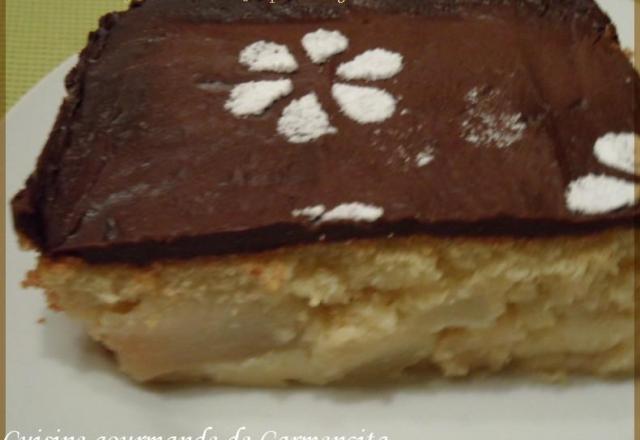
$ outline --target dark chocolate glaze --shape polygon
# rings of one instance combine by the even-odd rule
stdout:
[[[66,81],[68,95],[33,175],[12,202],[16,229],[48,256],[77,256],[88,261],[148,263],[159,259],[253,252],[314,242],[394,235],[485,236],[535,237],[562,234],[587,234],[619,226],[633,226],[640,213],[638,206],[602,215],[583,215],[567,210],[564,194],[570,181],[583,175],[604,173],[638,182],[636,178],[600,165],[592,153],[595,140],[607,132],[637,131],[638,76],[619,46],[614,27],[592,0],[348,0],[344,5],[330,0],[307,1],[173,0],[136,1],[128,11],[105,16]],[[399,108],[392,118],[380,124],[361,125],[343,116],[329,93],[338,64],[377,46],[402,53],[405,69],[395,78],[374,83],[399,98]],[[295,92],[258,117],[236,118],[223,109],[231,87],[240,82],[285,77],[272,73],[251,73],[237,61],[242,48],[261,39],[287,44],[301,66],[292,76]],[[499,96],[486,101],[493,111],[519,115],[527,127],[521,140],[508,148],[472,145],[465,140],[460,127],[469,105],[464,96],[475,87],[487,96]],[[291,144],[276,132],[277,120],[287,103],[314,90],[339,132],[306,144]],[[292,215],[293,210],[322,204],[330,208],[353,201],[382,207],[385,215],[374,223],[317,224]],[[321,27],[340,30],[350,39],[350,48],[323,65],[312,65],[300,44],[302,36]],[[416,167],[411,159],[429,147],[436,157],[428,166]]]

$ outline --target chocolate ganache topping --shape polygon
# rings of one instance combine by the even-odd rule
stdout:
[[[105,16],[66,81],[68,92],[54,128],[27,186],[12,200],[16,229],[48,256],[77,256],[91,262],[150,262],[160,259],[252,252],[321,241],[413,234],[522,237],[591,233],[618,226],[632,227],[640,212],[633,190],[640,180],[628,163],[614,166],[632,155],[637,121],[638,75],[620,47],[614,26],[592,0],[349,0],[342,4],[336,1],[149,0],[133,3],[128,11]]]

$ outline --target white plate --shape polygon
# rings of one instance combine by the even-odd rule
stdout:
[[[227,439],[246,426],[238,440],[247,435],[253,440],[268,432],[266,439],[275,440],[271,431],[277,432],[279,436],[348,435],[399,440],[486,439],[530,440],[551,439],[576,440],[631,439],[633,435],[633,382],[609,383],[586,381],[563,386],[542,385],[517,381],[492,380],[483,382],[392,387],[376,390],[334,389],[258,390],[198,386],[157,389],[135,385],[116,372],[113,363],[85,337],[81,329],[64,317],[47,312],[41,292],[20,288],[20,282],[27,270],[34,266],[34,255],[18,251],[10,219],[7,217],[7,431],[16,430],[23,435],[51,435],[84,436],[88,439],[116,435],[200,435],[209,426],[209,439]],[[7,115],[7,196],[15,194],[31,170],[50,129],[63,94],[63,77],[75,61],[70,59],[50,74],[18,103]],[[617,22],[625,45],[631,47],[633,39],[633,4],[631,0],[602,0]],[[36,324],[40,317],[47,317],[43,325]]]

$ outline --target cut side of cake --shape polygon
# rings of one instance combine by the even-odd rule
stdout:
[[[477,372],[519,372],[528,374],[630,376],[634,367],[635,223],[639,218],[637,161],[638,75],[620,47],[613,24],[592,0],[456,0],[429,1],[353,0],[344,4],[322,1],[250,2],[146,0],[103,19],[67,80],[68,95],[35,170],[12,204],[16,229],[23,243],[41,253],[39,263],[24,283],[44,289],[50,305],[83,323],[91,336],[115,353],[122,371],[139,381],[210,380],[225,384],[274,385],[394,380],[430,374],[458,377]]]
[[[337,381],[353,382],[397,379],[424,371],[458,378],[473,372],[496,372],[504,369],[554,376],[570,373],[623,376],[633,372],[634,323],[633,318],[634,247],[632,231],[617,230],[587,238],[555,238],[535,240],[401,238],[344,244],[314,245],[252,256],[208,257],[186,261],[160,262],[144,269],[123,265],[110,267],[69,260],[45,260],[29,278],[29,284],[46,289],[50,305],[84,322],[92,336],[117,354],[123,371],[140,380],[210,379],[228,384],[283,385],[290,383],[326,384]]]

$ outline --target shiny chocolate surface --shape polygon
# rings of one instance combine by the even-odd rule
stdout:
[[[75,255],[91,261],[151,262],[158,259],[252,252],[325,240],[416,234],[523,237],[556,234],[589,233],[618,225],[632,225],[640,213],[638,205],[595,216],[569,211],[564,197],[571,181],[587,174],[606,174],[637,182],[639,178],[605,167],[593,154],[594,141],[608,132],[634,132],[638,119],[638,76],[620,47],[612,24],[591,0],[349,1],[342,5],[332,1],[247,2],[220,0],[146,0],[126,12],[105,16],[67,81],[69,93],[33,176],[12,202],[16,227],[47,255]],[[345,116],[331,94],[338,66],[368,50],[381,48],[403,55],[403,70],[391,79],[350,83],[384,89],[398,101],[391,119],[364,125]],[[278,121],[287,104],[314,91],[337,132],[306,143],[291,143],[277,131]],[[243,82],[291,78],[295,90],[258,116],[236,117],[224,108],[232,87]],[[260,39],[286,45],[300,66],[294,73],[252,72],[239,62],[239,52]],[[312,63],[300,42],[304,35],[322,28],[339,31],[349,39],[349,48],[320,65]],[[313,218],[293,215],[296,210],[322,205],[328,209],[351,203],[377,207],[385,213],[374,221],[319,222]]]

